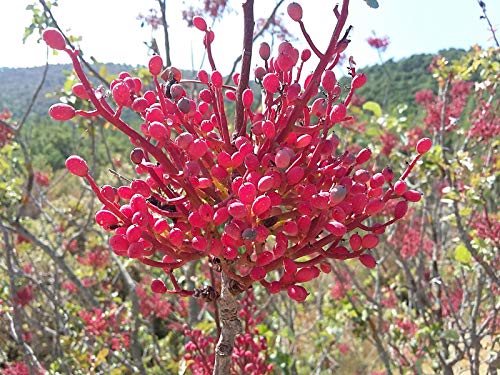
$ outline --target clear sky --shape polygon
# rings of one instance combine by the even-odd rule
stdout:
[[[353,55],[359,66],[375,63],[378,59],[375,51],[368,47],[366,40],[374,30],[379,36],[388,35],[392,42],[383,57],[399,59],[415,53],[433,53],[447,47],[468,48],[476,43],[482,46],[494,46],[485,21],[479,19],[481,12],[476,0],[379,0],[380,9],[372,10],[361,0],[351,0],[349,23],[353,25],[352,42],[346,53]],[[151,32],[148,28],[140,29],[140,23],[136,18],[139,13],[146,14],[157,2],[153,0],[59,0],[59,6],[53,11],[61,27],[82,38],[81,47],[87,56],[93,56],[99,61],[146,65],[148,60],[147,50],[143,43],[151,38]],[[38,36],[31,36],[24,45],[22,39],[24,28],[31,23],[31,13],[24,8],[36,0],[0,0],[0,67],[19,67],[44,65],[46,52],[45,45],[37,43]],[[171,38],[172,62],[180,68],[199,68],[203,56],[202,33],[196,30],[188,30],[181,16],[184,0],[167,0]],[[220,71],[228,71],[234,59],[241,51],[242,28],[241,23],[240,0],[231,0],[230,3],[235,10],[214,25],[215,34],[214,53]],[[320,48],[325,46],[335,23],[335,18],[332,11],[335,0],[301,0],[304,10],[304,21],[309,32]],[[494,25],[500,28],[500,0],[485,0],[488,14]],[[276,0],[255,0],[255,17],[267,17],[274,5]],[[286,14],[287,0],[281,8],[288,29],[297,36],[300,32],[298,25],[289,20]],[[70,60],[64,54],[54,56],[49,57],[50,63],[66,63]]]

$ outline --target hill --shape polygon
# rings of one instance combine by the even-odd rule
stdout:
[[[373,100],[378,102],[388,109],[392,108],[399,104],[406,104],[410,107],[413,107],[415,91],[434,88],[434,81],[427,69],[433,58],[432,54],[418,54],[398,61],[390,60],[381,65],[370,66],[361,70],[369,76],[367,84],[357,93],[369,100]],[[43,66],[34,68],[0,68],[0,111],[7,107],[13,112],[14,118],[19,118],[29,103],[35,89],[39,83],[42,76]],[[71,65],[50,65],[48,71],[47,78],[41,93],[33,109],[33,115],[45,116],[49,106],[58,100],[53,97],[48,94],[61,91],[66,75],[71,72]],[[459,58],[465,54],[465,50],[449,49],[438,52],[449,59]],[[130,70],[130,66],[114,64],[108,64],[107,68],[109,73],[116,74],[124,70]]]
[[[381,65],[376,65],[367,67],[361,70],[368,76],[367,83],[358,91],[358,95],[377,102],[382,105],[385,109],[389,110],[400,104],[407,104],[411,113],[416,109],[414,101],[416,91],[424,89],[436,89],[435,81],[428,69],[435,55],[429,54],[418,54],[397,61],[389,60]],[[450,49],[439,51],[439,55],[451,60],[458,59],[465,55],[466,51],[461,49]]]

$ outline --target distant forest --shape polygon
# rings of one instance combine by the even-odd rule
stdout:
[[[72,73],[71,65],[51,65],[48,69],[46,80],[24,128],[23,132],[29,142],[34,158],[35,168],[55,170],[63,167],[65,158],[79,148],[78,143],[84,142],[88,136],[85,130],[63,123],[54,123],[47,114],[49,106],[59,101],[58,96],[64,89],[66,77]],[[415,114],[417,110],[414,100],[416,92],[423,89],[437,90],[435,82],[428,70],[433,58],[432,54],[419,54],[397,61],[389,60],[383,64],[366,67],[358,70],[367,74],[368,78],[367,84],[356,93],[359,97],[377,102],[387,111],[392,111],[397,105],[406,104],[408,114]],[[44,66],[33,68],[0,68],[0,112],[6,109],[12,111],[12,121],[18,121],[24,113],[42,77]],[[123,134],[106,129],[110,149],[114,154],[126,156],[129,150]],[[467,51],[455,49],[440,51],[440,54],[450,60],[457,59],[464,55]],[[105,66],[108,74],[117,74],[122,71],[130,71],[132,67],[125,65],[109,64]],[[104,153],[105,149],[101,147],[97,152]]]

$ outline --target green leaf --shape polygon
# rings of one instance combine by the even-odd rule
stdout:
[[[464,264],[470,264],[472,256],[471,255],[464,244],[459,244],[455,249],[455,259],[460,262]]]
[[[452,330],[448,330],[443,332],[442,337],[451,341],[452,341],[456,342],[460,340],[460,336],[459,336],[458,332]]]
[[[382,115],[382,110],[379,104],[373,101],[367,101],[367,102],[363,104],[362,108],[365,110],[371,111],[376,117],[381,117]]]
[[[376,0],[365,0],[366,4],[372,8],[378,8],[379,6],[378,1]]]

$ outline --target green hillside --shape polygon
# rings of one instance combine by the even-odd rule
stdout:
[[[396,61],[390,60],[381,65],[376,65],[361,69],[368,77],[367,83],[357,92],[360,96],[364,97],[368,100],[372,100],[378,102],[385,108],[389,110],[400,104],[407,104],[411,112],[415,109],[414,98],[417,91],[424,89],[435,89],[435,81],[428,69],[432,61],[434,55],[428,54],[420,54]],[[449,49],[438,52],[440,55],[450,60],[458,59],[465,55],[466,51],[459,49]]]

